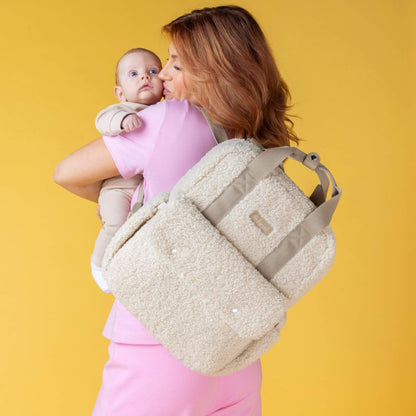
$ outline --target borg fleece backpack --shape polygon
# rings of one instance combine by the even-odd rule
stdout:
[[[222,375],[237,371],[254,362],[278,341],[281,329],[285,323],[287,310],[327,273],[333,263],[335,252],[334,234],[329,224],[341,194],[330,172],[320,162],[319,156],[315,153],[306,154],[294,147],[263,148],[253,139],[226,139],[224,129],[210,122],[214,136],[219,143],[185,174],[170,192],[157,195],[140,208],[133,211],[107,247],[103,263],[103,274],[116,298],[178,359],[188,368],[206,375]],[[288,158],[294,159],[317,173],[320,183],[310,197],[306,196],[284,172],[283,161]],[[331,180],[331,197],[326,197]]]

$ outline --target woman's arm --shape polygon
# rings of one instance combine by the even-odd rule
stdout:
[[[55,182],[71,192],[81,197],[85,198],[94,202],[98,202],[98,198],[101,186],[103,180],[120,174],[102,138],[100,138],[90,143],[71,154],[61,161],[55,169],[53,178]]]

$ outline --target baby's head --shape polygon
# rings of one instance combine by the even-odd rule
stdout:
[[[163,81],[157,76],[161,69],[161,62],[157,55],[146,49],[140,48],[136,48],[130,50],[123,55],[117,63],[116,72],[116,85],[114,91],[117,98],[120,102],[131,102],[149,105],[157,103],[162,98],[163,86]]]

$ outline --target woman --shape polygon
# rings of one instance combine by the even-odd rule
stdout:
[[[171,37],[168,62],[159,75],[163,81],[166,100],[141,111],[143,127],[122,136],[100,138],[80,149],[62,161],[56,168],[55,181],[79,196],[96,201],[102,180],[120,174],[126,178],[142,172],[145,184],[145,201],[158,193],[169,191],[184,173],[216,144],[200,109],[204,108],[213,121],[224,126],[231,137],[253,137],[266,147],[288,145],[290,140],[298,141],[292,130],[292,124],[286,115],[289,92],[277,69],[261,29],[249,13],[239,7],[218,7],[195,11],[178,18],[163,28]],[[93,412],[94,416],[108,415],[197,416],[220,415],[261,415],[261,367],[259,361],[236,373],[217,377],[202,376],[186,368],[178,361],[116,300],[106,324],[104,335],[110,339],[109,353],[110,358],[104,369],[102,386]]]

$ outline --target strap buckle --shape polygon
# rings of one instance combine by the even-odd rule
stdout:
[[[312,152],[308,154],[307,154],[305,158],[302,163],[307,167],[312,170],[316,170],[320,163],[320,157],[317,153],[313,152]]]

